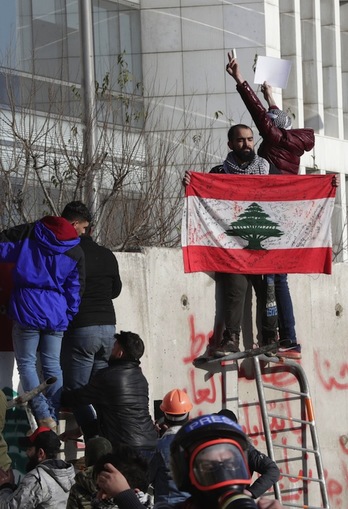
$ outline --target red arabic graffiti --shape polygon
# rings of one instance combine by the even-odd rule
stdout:
[[[209,383],[210,387],[204,388],[197,388],[195,380],[195,370],[193,367],[189,372],[189,378],[190,378],[193,395],[193,402],[195,405],[199,405],[205,402],[213,404],[216,400],[216,392],[215,381],[213,376],[209,378]]]
[[[314,359],[316,371],[318,375],[319,379],[323,386],[327,391],[331,391],[335,389],[340,390],[348,390],[348,363],[342,363],[337,373],[334,373],[330,361],[326,359],[322,360],[320,358],[320,354],[317,350],[314,353]]]
[[[196,379],[196,369],[190,366],[188,374],[191,386],[192,400],[196,407],[204,403],[212,404],[216,402],[217,392],[215,381],[215,375],[208,378],[208,387],[206,383],[203,387],[198,387]],[[183,358],[183,362],[185,365],[192,364],[193,360],[201,354],[205,349],[210,336],[212,332],[208,334],[196,331],[194,316],[190,314],[189,319],[190,334],[189,347],[189,355]]]
[[[280,489],[285,491],[282,497],[285,503],[300,503],[310,484],[314,486],[312,491],[319,490],[318,483],[311,480],[317,477],[317,473],[308,465],[308,471],[304,471],[301,465],[301,459],[290,457],[291,445],[302,447],[302,433],[301,424],[295,420],[306,416],[300,415],[305,411],[292,395],[287,393],[285,389],[291,386],[297,387],[298,382],[295,376],[290,372],[279,370],[275,370],[262,375],[265,383],[280,388],[285,388],[280,397],[273,401],[267,401],[267,410],[277,416],[270,418],[271,441],[278,441],[282,445],[279,462],[281,474],[279,485]],[[213,374],[205,381],[198,381],[196,368],[192,367],[192,361],[204,352],[212,332],[206,333],[198,330],[195,323],[195,319],[192,314],[189,318],[190,335],[189,340],[189,351],[183,359],[184,364],[188,369],[188,376],[193,402],[196,408],[196,413],[201,414],[200,404],[214,404],[221,390],[221,404],[227,400],[223,390],[225,386],[221,374]],[[348,434],[339,438],[339,449],[344,458],[340,460],[340,466],[339,470],[343,477],[342,481],[330,476],[327,470],[324,471],[328,495],[332,506],[336,509],[345,509],[344,502],[347,496],[348,484]],[[348,363],[342,363],[337,372],[329,360],[321,358],[319,352],[315,350],[314,355],[315,368],[320,382],[326,391],[343,390],[348,390]],[[261,449],[265,451],[265,439],[261,411],[258,404],[245,402],[239,402],[240,421],[244,423],[243,429],[251,438],[256,448],[259,444]],[[247,377],[240,362],[239,378],[244,378],[244,383],[255,383],[253,373]],[[309,455],[303,453],[302,460],[309,459]],[[309,479],[306,483],[303,476]]]
[[[285,428],[289,429],[289,433],[295,434],[297,441],[301,434],[301,431],[298,426],[291,425],[292,413],[290,402],[287,398],[284,398],[284,402],[279,404],[273,402],[268,405],[268,411],[278,413],[287,418],[279,417],[272,417],[270,420],[270,427],[272,439],[276,439],[278,434],[284,431]],[[256,408],[256,417],[254,411],[251,416],[250,407],[245,403],[243,407],[244,418],[240,420],[246,424],[243,427],[244,432],[252,438],[256,447],[260,439],[263,443],[265,440],[263,430],[262,415],[259,407]]]
[[[212,330],[209,334],[201,333],[196,333],[194,316],[190,314],[189,318],[190,336],[190,340],[189,344],[190,348],[190,352],[188,357],[184,357],[183,360],[184,364],[188,364],[192,363],[194,359],[200,355],[204,350],[212,333]]]

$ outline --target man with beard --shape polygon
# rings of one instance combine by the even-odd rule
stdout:
[[[205,356],[210,357],[220,357],[232,353],[239,352],[239,339],[243,315],[245,300],[249,282],[254,286],[259,308],[262,312],[262,337],[263,345],[275,342],[277,338],[277,315],[268,316],[266,312],[267,277],[259,275],[216,273],[216,286],[221,289],[222,299],[222,305],[225,328],[221,342],[216,330],[210,339]],[[249,126],[242,124],[238,124],[231,127],[228,132],[228,146],[231,150],[226,159],[222,164],[213,168],[209,173],[214,174],[251,175],[267,175],[271,173],[279,173],[276,168],[263,158],[255,154],[253,132]],[[190,183],[190,172],[187,171],[183,180],[185,186]]]
[[[157,444],[157,433],[149,411],[149,404],[148,383],[140,368],[140,359],[143,355],[145,348],[142,340],[136,333],[122,331],[114,336],[116,340],[109,361],[109,366],[98,371],[88,384],[74,390],[62,390],[61,405],[75,407],[82,404],[93,404],[97,414],[97,425],[96,434],[107,438],[113,446],[122,443],[133,448],[150,460]]]
[[[36,508],[47,509],[61,509],[66,508],[69,492],[75,481],[75,476],[74,467],[64,461],[57,458],[61,443],[56,433],[48,427],[41,426],[36,429],[34,433],[26,437],[19,438],[19,446],[26,449],[26,453],[28,457],[28,461],[26,469],[28,473],[22,478],[18,487],[12,484],[11,478],[7,477],[3,471],[0,472],[0,509],[32,509]]]

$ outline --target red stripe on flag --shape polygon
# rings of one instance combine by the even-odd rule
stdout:
[[[191,172],[191,184],[186,187],[186,196],[197,196],[203,198],[240,201],[295,201],[312,200],[321,198],[334,197],[336,193],[336,188],[332,186],[332,175],[302,175],[298,176],[276,175],[234,175],[206,174]]]
[[[194,246],[183,247],[184,267],[185,272],[209,272],[214,271],[218,272],[242,274],[262,274],[285,273],[322,273],[331,274],[332,270],[332,247],[320,248],[309,248],[266,250],[257,250],[237,249],[229,250],[221,248]]]

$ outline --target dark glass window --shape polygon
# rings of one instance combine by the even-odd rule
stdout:
[[[16,88],[11,92],[19,103],[27,105],[40,111],[52,111],[75,115],[78,95],[71,90],[74,83],[78,88],[81,81],[81,59],[78,0],[0,0],[1,18],[0,16],[1,65],[7,77],[3,79]],[[118,93],[121,88],[124,92],[141,94],[141,87],[135,89],[133,84],[141,82],[140,20],[139,10],[125,5],[121,1],[105,0],[93,0],[93,13],[96,80],[101,86],[107,75],[109,88]],[[131,78],[122,88],[119,79],[121,70],[125,70]],[[1,104],[6,104],[6,91],[1,94]],[[122,67],[119,63],[119,54],[122,54]],[[64,104],[57,104],[64,99]],[[58,103],[52,105],[53,99]]]

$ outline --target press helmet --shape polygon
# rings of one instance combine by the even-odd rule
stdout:
[[[181,427],[177,433],[171,445],[171,469],[174,480],[179,490],[184,491],[192,492],[193,486],[190,479],[190,455],[194,447],[205,442],[215,441],[218,439],[226,439],[235,441],[241,449],[244,461],[246,461],[243,453],[247,448],[249,443],[246,435],[242,430],[241,426],[225,416],[216,414],[208,414],[193,419]]]
[[[160,406],[160,408],[166,415],[169,414],[169,416],[184,416],[192,410],[193,406],[190,399],[188,395],[185,391],[178,389],[173,389],[165,395]]]

